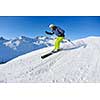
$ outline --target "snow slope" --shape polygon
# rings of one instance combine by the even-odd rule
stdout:
[[[3,63],[8,61],[16,57],[32,51],[42,48],[52,45],[52,43],[53,39],[51,38],[43,37],[43,36],[31,38],[23,36],[21,36],[21,37],[10,40],[7,40],[2,37],[0,39],[0,63]]]
[[[100,43],[100,37],[90,37],[86,38],[74,41],[72,42],[76,45],[72,45],[71,43],[66,43],[62,44],[62,47],[65,49],[60,52],[54,54],[45,59],[41,59],[41,57],[40,56],[52,50],[53,47],[51,47],[45,48],[28,53],[22,56],[20,56],[10,61],[5,64],[0,65],[0,82],[5,82],[3,83],[10,82],[19,82],[23,83],[23,82],[27,83],[34,82],[66,82],[70,83],[75,82],[100,82]]]

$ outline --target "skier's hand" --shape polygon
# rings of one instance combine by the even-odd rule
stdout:
[[[45,31],[46,34],[49,34],[47,33],[49,32]]]
[[[49,32],[45,31],[46,34],[53,35],[54,33]]]

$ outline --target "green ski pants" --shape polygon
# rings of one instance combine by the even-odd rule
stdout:
[[[55,46],[54,50],[56,50],[60,49],[60,43],[63,41],[64,37],[57,37],[55,41]]]

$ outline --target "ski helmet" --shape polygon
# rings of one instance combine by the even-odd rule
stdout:
[[[56,25],[52,24],[51,24],[50,23],[49,28],[52,28]]]

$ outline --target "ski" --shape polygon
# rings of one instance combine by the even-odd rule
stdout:
[[[52,52],[52,51],[46,54],[41,56],[42,60],[43,59],[47,57],[60,51],[62,50],[60,50],[56,52]]]
[[[43,59],[53,54],[53,52],[49,52],[51,53],[48,53],[40,57]]]

